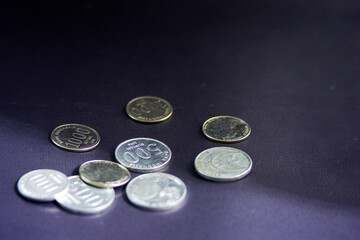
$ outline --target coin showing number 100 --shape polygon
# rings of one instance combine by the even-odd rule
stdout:
[[[159,170],[165,167],[169,162],[171,158],[172,153],[169,147],[163,143],[157,140],[148,138],[136,138],[125,141],[118,145],[115,151],[115,156],[118,162],[130,170],[136,172],[151,172]]]
[[[51,139],[54,144],[59,147],[70,151],[81,152],[88,151],[94,149],[98,145],[100,141],[100,137],[97,131],[87,126],[79,124],[67,124],[56,127],[51,134]]]

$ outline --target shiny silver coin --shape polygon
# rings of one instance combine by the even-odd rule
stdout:
[[[135,205],[144,208],[154,210],[168,210],[174,208],[178,206],[185,200],[187,189],[183,181],[177,177],[169,174],[161,173],[150,173],[141,175],[135,178],[129,182],[126,188],[126,194],[129,200]]]
[[[236,142],[244,140],[249,136],[251,132],[251,128],[246,122],[241,119],[235,117],[229,116],[216,116],[205,121],[202,127],[203,132],[205,136],[212,140],[223,142]]]
[[[195,169],[198,174],[203,177],[210,180],[217,181],[232,181],[240,179],[244,177],[249,174],[252,168],[252,161],[248,154],[238,149],[227,147],[215,147],[206,150],[202,152],[196,157],[195,162]]]
[[[110,161],[100,160],[93,160],[84,163],[80,166],[79,171],[80,176],[83,181],[91,185],[98,187],[106,188],[115,187],[121,186],[127,183],[130,179],[130,172],[126,168],[119,164]]]
[[[172,153],[169,147],[163,143],[157,140],[148,138],[136,138],[125,141],[118,145],[115,151],[115,156],[118,162],[130,170],[136,172],[151,172],[159,170],[165,167],[169,162],[171,158]]]
[[[113,202],[115,198],[115,194],[114,189],[110,188],[97,188],[86,184],[81,180],[79,176],[68,176],[69,186],[69,190],[67,194],[61,197],[56,197],[56,201],[64,208],[72,212],[78,213],[89,214],[95,214],[103,211],[110,207]]]
[[[68,192],[69,186],[68,180],[66,175],[58,171],[49,169],[40,169],[29,172],[24,175],[18,180],[17,187],[20,194],[25,197],[32,200],[41,201],[53,201],[56,197],[60,197],[64,195]]]
[[[79,124],[67,124],[56,127],[51,134],[51,139],[54,144],[59,147],[66,150],[78,152],[83,152],[91,150],[97,147],[100,141],[100,137],[97,131],[87,126]]]

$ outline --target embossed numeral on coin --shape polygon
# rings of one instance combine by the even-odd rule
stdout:
[[[151,153],[150,153],[147,151],[155,152],[154,154],[156,155],[160,155],[165,153],[162,151],[157,147],[155,143],[152,144],[149,144],[146,148],[148,151],[144,150],[143,148],[138,148],[133,152],[135,153],[129,152],[125,152],[123,156],[127,161],[134,163],[138,162],[140,158],[144,159],[148,159],[151,157]]]
[[[147,150],[155,152],[155,155],[160,155],[164,153],[159,149],[155,143],[151,143],[153,144],[149,144],[147,147]]]
[[[80,147],[80,146],[83,142],[82,140],[86,139],[88,137],[84,134],[90,134],[90,131],[86,130],[88,129],[80,128],[76,128],[76,132],[74,133],[72,133],[72,138],[67,139],[67,142],[65,142],[66,147],[67,146],[78,148]]]

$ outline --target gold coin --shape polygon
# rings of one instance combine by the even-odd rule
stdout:
[[[148,96],[143,96],[131,100],[126,107],[126,111],[129,117],[137,121],[150,123],[159,122],[163,121],[169,118],[173,114],[173,109],[170,103],[163,99],[158,97]]]
[[[205,136],[212,140],[223,142],[236,142],[244,140],[250,135],[251,129],[247,123],[241,119],[235,117],[229,116],[217,116],[211,118],[204,122],[202,129]]]

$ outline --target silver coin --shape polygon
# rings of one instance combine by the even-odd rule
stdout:
[[[212,140],[216,141],[225,142],[236,142],[244,140],[250,136],[251,130],[250,126],[246,122],[241,119],[235,117],[229,116],[217,116],[211,118],[204,122],[202,129],[205,136]]]
[[[97,131],[87,126],[79,124],[67,124],[56,127],[51,134],[51,139],[54,144],[59,147],[66,150],[78,152],[83,152],[91,150],[97,147],[100,141],[100,137]]]
[[[115,156],[118,162],[124,166],[132,171],[137,172],[151,172],[159,170],[165,167],[169,162],[171,158],[172,153],[169,147],[163,143],[157,140],[148,138],[136,138],[125,141],[118,145],[115,151]]]
[[[185,199],[187,193],[187,189],[183,181],[177,177],[169,174],[161,173],[150,173],[141,175],[135,178],[129,182],[126,188],[126,194],[129,200],[135,205],[144,208],[152,210],[168,210],[176,207],[180,205]]]
[[[238,149],[227,147],[215,147],[206,150],[202,152],[196,157],[195,162],[195,168],[197,173],[201,176],[207,179],[215,181],[232,181],[240,179],[244,177],[249,174],[252,168],[252,161],[248,154]]]
[[[67,194],[61,197],[56,197],[56,200],[59,204],[61,206],[69,211],[77,213],[92,214],[98,213],[103,211],[110,207],[113,202],[115,198],[115,194],[114,189],[110,188],[97,188],[86,184],[81,180],[79,176],[68,176],[69,186],[69,190]]]
[[[53,201],[56,197],[60,197],[64,195],[68,192],[69,186],[68,180],[66,175],[58,171],[49,169],[40,169],[38,170],[30,171],[24,175],[18,180],[17,187],[20,194],[25,197],[32,200],[43,201]]]
[[[98,187],[106,188],[115,187],[121,186],[127,183],[130,179],[130,172],[126,168],[119,164],[110,161],[100,160],[93,160],[84,163],[80,166],[79,171],[80,176],[83,181],[91,185]]]

